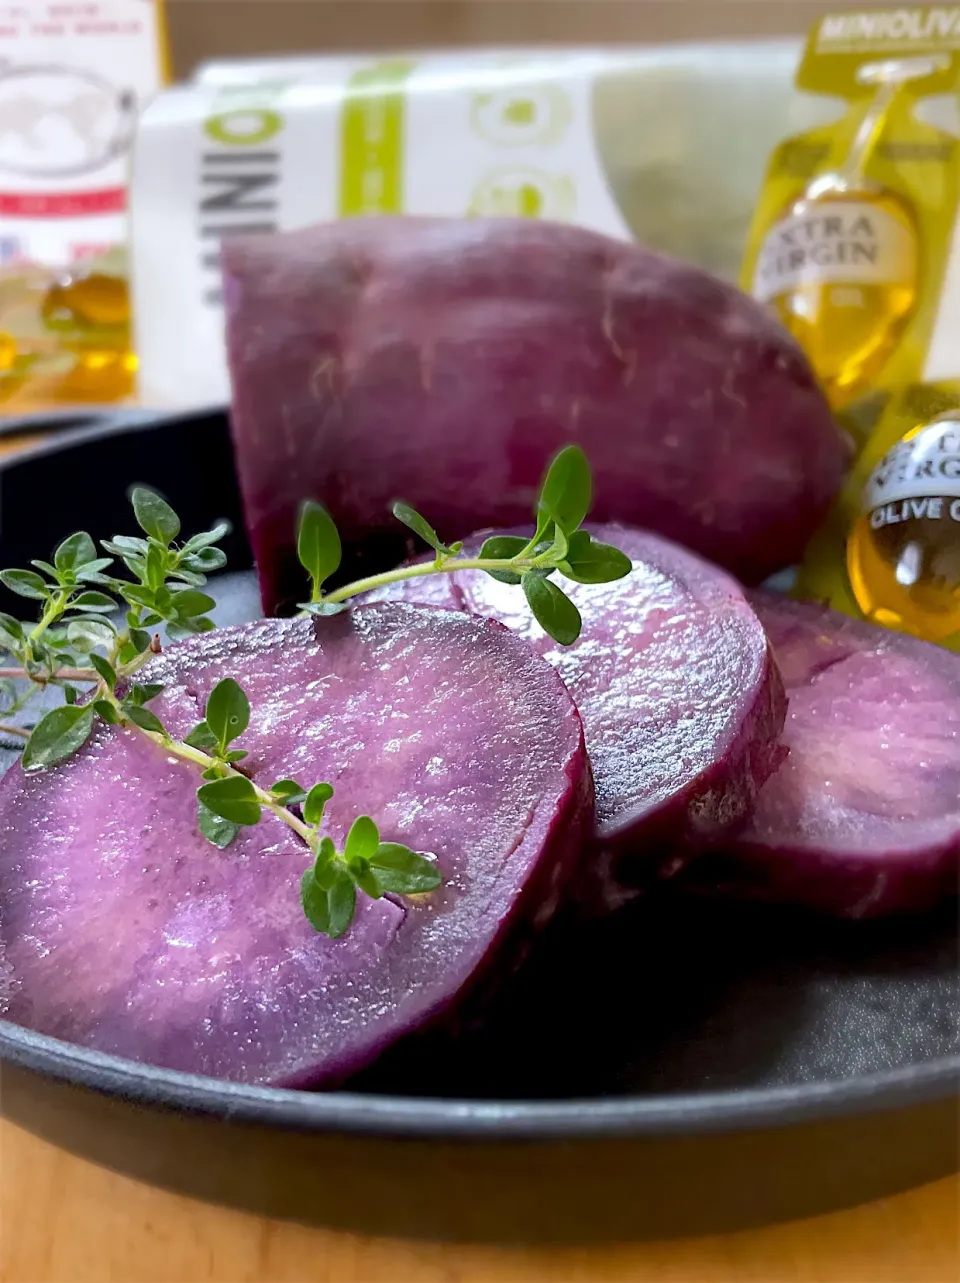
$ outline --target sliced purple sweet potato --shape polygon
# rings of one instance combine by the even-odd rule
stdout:
[[[283,777],[334,783],[328,830],[338,841],[357,813],[371,814],[384,837],[436,856],[445,884],[430,895],[403,900],[359,898],[354,924],[338,941],[314,932],[300,910],[299,879],[311,859],[287,826],[269,812],[222,852],[199,836],[196,820],[197,773],[132,731],[102,726],[78,755],[50,771],[29,775],[14,766],[0,786],[0,996],[6,1018],[75,1043],[158,1065],[245,1082],[307,1087],[330,1084],[361,1067],[404,1034],[453,1010],[485,978],[514,964],[528,936],[550,917],[579,857],[592,809],[592,789],[579,716],[556,674],[498,623],[395,603],[316,621],[269,621],[221,630],[171,648],[143,673],[167,687],[152,705],[172,732],[182,736],[196,723],[212,686],[226,674],[239,680],[251,698],[252,722],[241,740],[252,776],[266,786]]]
[[[823,607],[758,592],[751,598],[769,636],[788,691],[789,709],[783,741],[790,755],[760,794],[752,819],[727,851],[698,860],[684,872],[696,887],[752,898],[806,906],[851,919],[924,910],[957,892],[960,872],[960,658],[936,646],[854,620]]]
[[[739,586],[724,572],[657,535],[618,526],[589,526],[597,540],[614,544],[630,556],[634,570],[619,582],[597,585],[562,583],[585,621],[579,641],[566,648],[553,643],[533,618],[521,592],[478,571],[406,581],[378,594],[440,605],[502,620],[556,667],[581,712],[596,785],[596,829],[592,863],[602,904],[610,907],[646,881],[659,860],[682,861],[688,853],[716,843],[745,820],[760,789],[783,758],[779,743],[787,706],[763,628]],[[477,553],[483,534],[466,541],[465,556]],[[585,882],[582,893],[594,899]]]
[[[240,481],[266,612],[303,594],[293,550],[297,508],[308,497],[328,506],[345,540],[347,558],[395,535],[388,506],[402,497],[453,539],[486,524],[510,525],[527,519],[548,460],[569,441],[583,445],[594,469],[594,519],[634,523],[667,535],[753,582],[798,559],[841,482],[850,452],[801,350],[761,305],[697,268],[577,227],[527,219],[355,218],[269,237],[233,238],[223,246],[233,428]],[[397,543],[379,546],[380,558],[404,556]]]

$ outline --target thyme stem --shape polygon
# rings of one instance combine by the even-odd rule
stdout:
[[[464,570],[499,571],[511,571],[518,574],[543,564],[543,558],[523,558],[493,559],[452,557],[440,562],[421,563],[403,566],[358,580],[322,596],[320,600],[331,605],[340,603],[372,590],[409,579]]]
[[[252,786],[258,801],[291,828],[304,842],[309,850],[315,850],[316,838],[315,831],[270,793],[262,789],[241,772],[202,751],[173,738],[144,728],[124,719],[124,725],[129,729],[145,737],[167,752],[186,762],[193,764],[203,771],[217,767],[221,777],[239,776],[247,780]],[[119,703],[114,697],[108,696],[122,719],[123,715]]]
[[[100,681],[100,675],[95,669],[71,668],[58,668],[55,672],[48,674],[31,674],[25,668],[6,667],[0,669],[0,679],[9,679],[30,681],[39,686],[45,686],[59,681],[96,683]],[[129,662],[116,668],[118,679],[129,677],[139,670],[153,655],[149,650]]]

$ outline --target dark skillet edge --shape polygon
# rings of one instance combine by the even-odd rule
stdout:
[[[39,410],[26,410],[21,412],[0,415],[0,437],[13,435],[34,436],[51,433],[66,434],[83,429],[108,429],[116,423],[129,427],[132,423],[156,417],[156,412],[145,408],[134,406],[88,404],[79,403],[58,408],[54,406]]]
[[[924,1064],[845,1079],[791,1086],[645,1097],[585,1098],[563,1102],[489,1101],[407,1097],[343,1092],[315,1093],[235,1084],[162,1069],[87,1050],[0,1019],[0,1071],[4,1063],[141,1106],[285,1130],[410,1139],[477,1141],[529,1140],[551,1141],[692,1135],[714,1132],[751,1131],[857,1115],[867,1115],[945,1101],[960,1096],[960,1054]]]
[[[36,436],[35,442],[0,457],[0,470],[9,470],[25,462],[47,454],[55,455],[65,447],[139,429],[149,430],[161,428],[171,423],[227,416],[227,408],[222,402],[183,409],[136,407],[78,409],[12,416],[0,416],[0,437],[12,435]]]
[[[178,417],[181,412],[177,410],[165,411],[131,405],[127,406],[87,404],[0,416],[0,437],[15,435],[57,434],[58,442],[66,434],[72,434],[81,430],[96,430],[107,431],[115,427],[124,429],[162,417]],[[197,414],[207,413],[208,407],[199,407]]]

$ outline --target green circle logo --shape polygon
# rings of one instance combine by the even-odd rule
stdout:
[[[264,143],[276,135],[283,127],[283,118],[275,111],[256,108],[237,108],[209,118],[205,123],[204,128],[209,137],[222,144],[230,146],[250,146]]]
[[[468,210],[469,215],[478,216],[543,218],[564,220],[571,218],[576,206],[576,191],[572,179],[565,175],[553,175],[531,167],[519,166],[497,170],[485,177],[474,190]]]
[[[471,105],[471,123],[476,132],[490,142],[501,147],[513,147],[554,144],[560,140],[572,119],[572,110],[567,94],[558,86],[550,83],[536,84],[525,83],[475,94]]]

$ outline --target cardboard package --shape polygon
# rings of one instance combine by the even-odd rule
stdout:
[[[452,51],[426,54],[254,61],[239,69],[225,60],[207,60],[192,82],[162,94],[142,117],[135,145],[131,201],[134,298],[142,398],[156,404],[212,402],[227,397],[218,264],[220,242],[225,236],[292,228],[333,217],[391,213],[469,215],[516,214],[570,221],[689,259],[728,278],[735,278],[768,152],[792,124],[822,118],[832,106],[796,98],[791,87],[799,41],[605,49]]]

